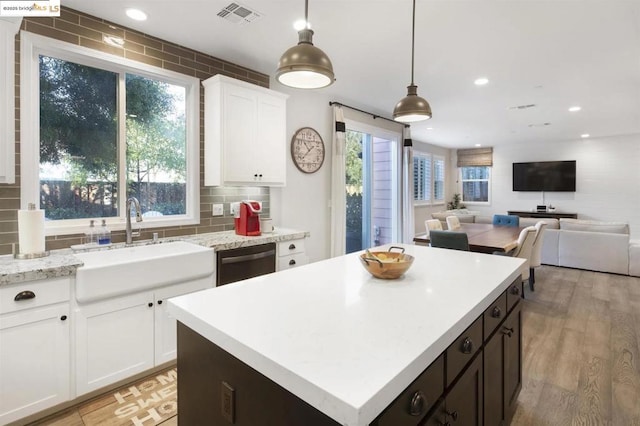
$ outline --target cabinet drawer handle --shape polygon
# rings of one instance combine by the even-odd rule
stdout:
[[[153,307],[153,303],[151,302],[149,302],[148,305],[148,307]]]
[[[160,305],[164,302],[162,300],[158,300],[157,303],[158,304]]]
[[[26,290],[28,291],[23,291],[19,293],[14,297],[14,301],[18,301],[25,300],[34,299],[36,296],[34,292],[30,291]]]
[[[497,305],[492,311],[491,316],[495,318],[500,318],[501,316],[501,310]]]
[[[449,412],[448,410],[447,413],[454,421],[457,421],[458,417],[458,415],[457,411]]]
[[[514,331],[514,329],[513,328],[503,327],[503,330],[501,330],[502,334],[504,334],[508,336],[509,337],[511,337]]]
[[[289,261],[289,265],[292,266],[296,264],[296,261],[293,259]]]
[[[426,397],[422,391],[418,391],[414,393],[411,399],[410,406],[409,414],[412,416],[418,416],[422,415],[426,404]]]
[[[68,318],[67,317],[66,315],[62,315],[60,318],[60,320],[64,321]]]
[[[292,250],[296,249],[296,248],[295,244],[290,244],[288,248],[290,249],[288,250]]]
[[[517,286],[513,286],[511,289],[511,294],[514,295],[518,295],[520,294],[520,290]]]
[[[472,341],[470,338],[466,337],[462,343],[461,348],[462,353],[467,354],[471,354],[473,350],[473,346],[474,346]]]

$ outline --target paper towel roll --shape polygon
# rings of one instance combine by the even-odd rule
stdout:
[[[44,210],[39,210],[31,209],[29,210],[18,210],[18,217],[19,249],[20,254],[30,254],[43,253],[45,249],[44,216]]]

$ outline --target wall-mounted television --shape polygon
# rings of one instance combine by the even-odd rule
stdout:
[[[535,162],[513,163],[513,191],[538,191],[561,192],[576,192],[576,160],[571,161],[555,161]]]

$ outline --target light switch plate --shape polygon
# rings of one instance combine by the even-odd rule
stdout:
[[[224,213],[224,208],[223,204],[212,204],[212,216],[222,216]]]

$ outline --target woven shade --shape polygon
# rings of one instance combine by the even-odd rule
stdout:
[[[474,149],[461,149],[457,150],[457,167],[484,166],[493,166],[493,148],[476,148]]]

